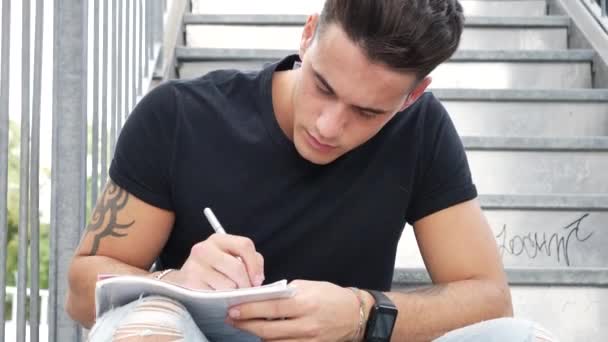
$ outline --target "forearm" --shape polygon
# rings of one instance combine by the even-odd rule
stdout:
[[[150,273],[148,271],[129,265],[114,259],[102,256],[80,256],[73,259],[69,272],[69,288],[66,303],[66,310],[71,317],[88,329],[93,325],[95,318],[95,302],[94,295],[97,278],[99,274],[122,274],[145,275]]]
[[[397,306],[399,311],[397,321],[395,325],[392,341],[430,341],[452,330],[472,324],[480,321],[512,315],[512,308],[510,292],[507,286],[495,281],[483,280],[464,280],[442,285],[437,285],[405,292],[391,292],[387,294]]]

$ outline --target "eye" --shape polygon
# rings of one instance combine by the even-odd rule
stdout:
[[[360,110],[357,112],[359,116],[365,119],[372,119],[378,116],[378,114],[368,112]]]
[[[332,95],[332,93],[327,89],[325,87],[318,84],[316,84],[316,87],[319,92],[325,95]]]

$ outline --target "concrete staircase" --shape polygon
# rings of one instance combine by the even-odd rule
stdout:
[[[516,316],[540,322],[564,340],[608,341],[608,298],[608,224],[608,93],[597,74],[601,62],[593,50],[570,48],[575,27],[569,17],[549,14],[560,13],[558,0],[461,0],[468,17],[461,48],[451,60],[434,71],[432,91],[440,98],[449,111],[466,147],[475,182],[481,195],[480,200],[494,231],[512,287]],[[266,1],[225,0],[221,1],[193,1],[191,12],[183,18],[186,46],[178,46],[175,51],[180,78],[196,77],[216,68],[257,69],[296,50],[305,15],[321,10],[323,1]],[[411,229],[406,227],[400,244],[393,286],[398,289],[429,283]]]

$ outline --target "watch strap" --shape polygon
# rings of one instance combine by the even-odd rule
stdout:
[[[374,298],[375,302],[371,309],[366,326],[364,337],[364,341],[373,342],[382,342],[390,340],[394,326],[394,320],[396,320],[397,308],[390,298],[380,291],[372,290],[367,290]],[[379,322],[384,318],[380,316],[387,314],[382,312],[388,309],[389,310],[394,310],[395,314],[393,318],[393,323],[385,334],[387,336],[374,336],[374,331],[378,328],[377,324],[381,324],[385,329],[388,327]]]
[[[367,290],[374,298],[376,304],[375,305],[379,306],[379,305],[395,307],[394,303],[386,296],[383,292],[374,290]]]

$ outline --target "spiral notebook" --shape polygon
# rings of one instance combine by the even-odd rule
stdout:
[[[95,296],[96,316],[99,317],[113,308],[127,304],[143,296],[154,295],[165,296],[176,300],[185,306],[201,330],[210,340],[231,341],[254,341],[258,339],[224,323],[228,308],[243,303],[291,297],[294,293],[294,289],[288,285],[286,280],[282,280],[262,286],[229,290],[197,290],[142,276],[122,275],[118,276],[110,275],[101,275],[96,283]]]

